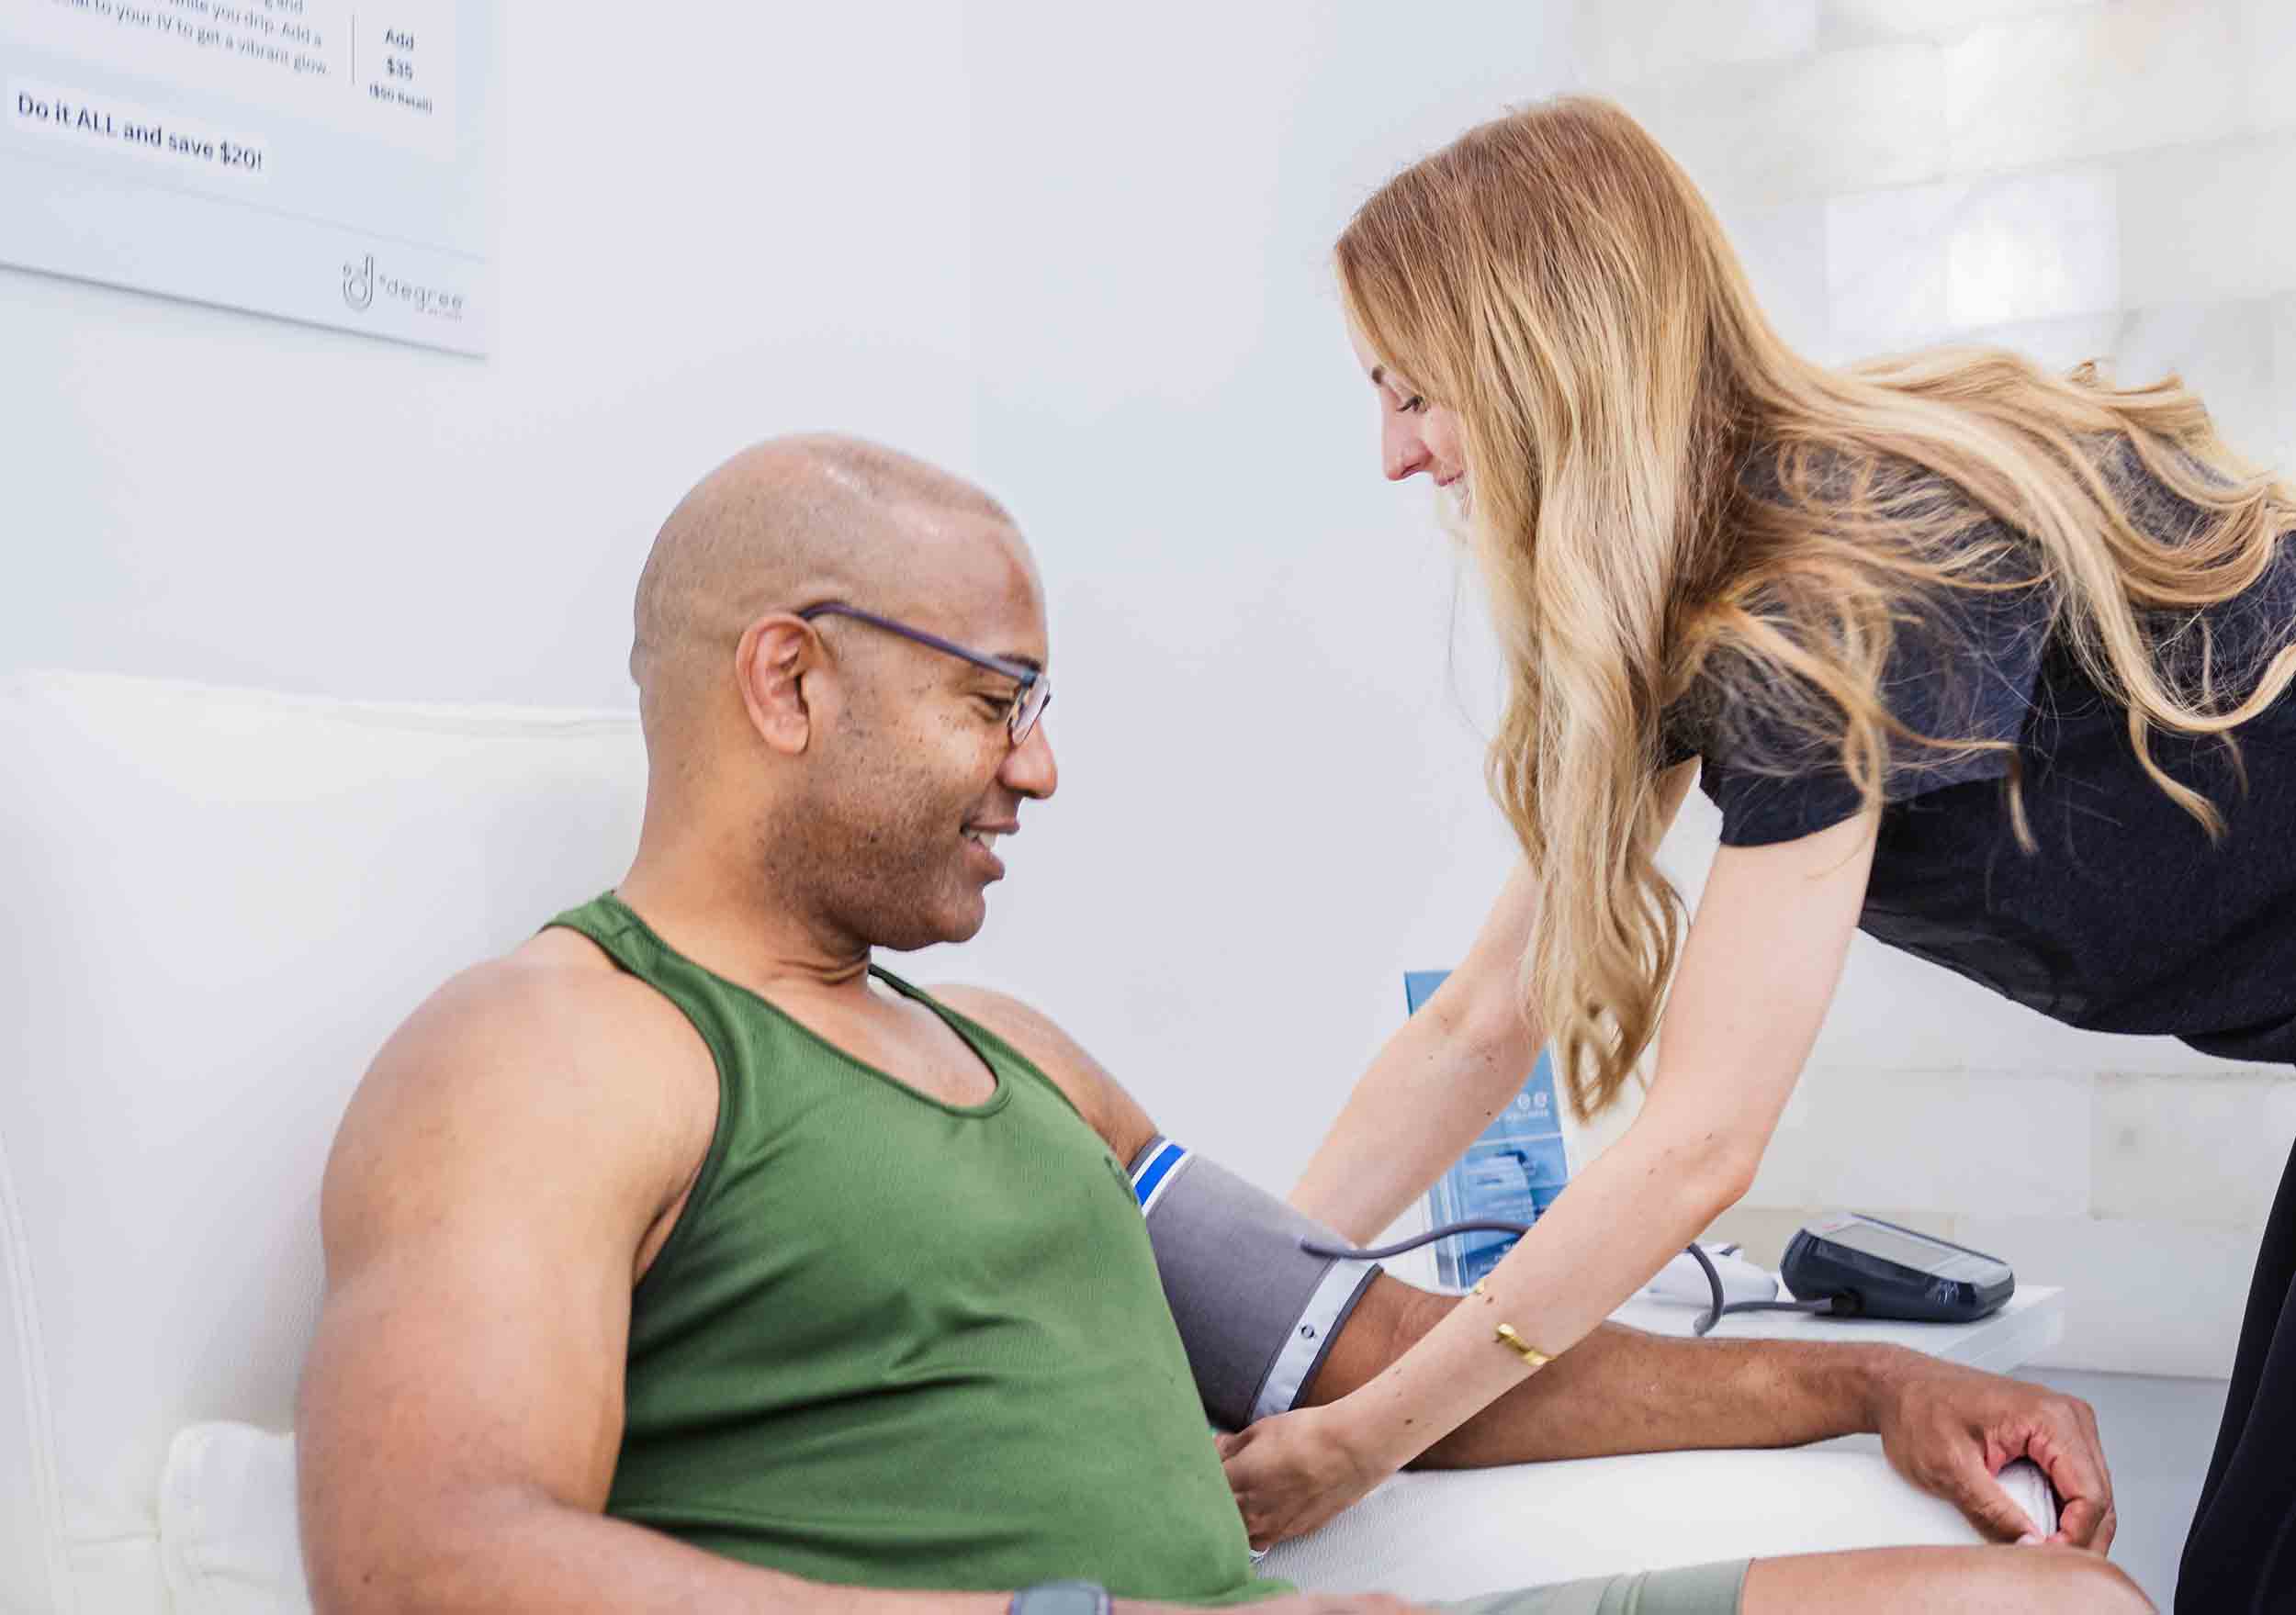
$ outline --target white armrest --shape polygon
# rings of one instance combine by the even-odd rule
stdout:
[[[1312,1590],[1383,1591],[1422,1598],[1465,1598],[1494,1591],[1662,1566],[1889,1545],[1975,1543],[1984,1540],[1953,1507],[1912,1486],[1879,1453],[1832,1447],[1772,1451],[1685,1452],[1397,1475],[1315,1534],[1279,1545],[1264,1558],[1262,1572]],[[2004,1486],[2053,1531],[2054,1509],[2038,1471],[2021,1463],[2002,1475]]]

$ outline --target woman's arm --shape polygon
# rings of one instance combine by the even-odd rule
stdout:
[[[1545,1037],[1525,1012],[1517,975],[1539,900],[1536,882],[1526,865],[1518,865],[1503,888],[1471,949],[1430,1001],[1392,1036],[1368,1068],[1289,1196],[1291,1205],[1359,1245],[1372,1240],[1463,1151],[1520,1089]],[[1670,824],[1696,777],[1698,764],[1681,764],[1660,781],[1662,813]]]
[[[1522,1087],[1541,1040],[1517,996],[1516,975],[1537,905],[1537,886],[1526,865],[1517,864],[1469,953],[1430,1000],[1390,1037],[1363,1076],[1289,1197],[1292,1206],[1359,1245],[1370,1242],[1459,1155]]]
[[[1711,871],[1669,1000],[1653,1083],[1641,1112],[1618,1141],[1589,1165],[1487,1278],[1483,1293],[1459,1307],[1368,1385],[1331,1405],[1264,1421],[1228,1443],[1228,1472],[1255,1544],[1311,1531],[1507,1391],[1530,1370],[1492,1331],[1503,1322],[1537,1351],[1558,1354],[1577,1342],[1745,1192],[1819,1028],[1861,909],[1871,863],[1875,819],[1869,813],[1794,842],[1758,847],[1724,847]]]

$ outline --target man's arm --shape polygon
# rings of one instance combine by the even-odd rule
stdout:
[[[321,1615],[431,1611],[1002,1610],[1003,1596],[876,1593],[808,1584],[700,1551],[602,1513],[618,1452],[631,1286],[642,1252],[665,1228],[692,1171],[693,1114],[667,1076],[680,1060],[708,1057],[674,1008],[610,972],[511,959],[468,972],[422,1007],[379,1054],[342,1125],[321,1194],[329,1285],[298,1406],[300,1499],[307,1571]]]
[[[1872,1430],[1875,1382],[1899,1355],[1885,1348],[1791,1346],[1779,1342],[1681,1341],[1606,1325],[1424,1454],[1418,1467],[1456,1467],[1688,1448],[1780,1446]],[[934,989],[937,997],[997,1033],[1046,1072],[1121,1160],[1128,1161],[1157,1133],[1152,1118],[1108,1070],[1046,1015],[1014,998],[985,989],[953,986]],[[1381,1273],[1358,1304],[1302,1396],[1303,1406],[1328,1403],[1367,1382],[1447,1314],[1456,1302]]]
[[[1892,1348],[1773,1341],[1683,1340],[1606,1324],[1425,1452],[1412,1467],[1463,1467],[1687,1449],[1775,1447],[1874,1430],[1877,1388],[1906,1354]],[[1383,1274],[1367,1293],[1302,1398],[1304,1406],[1332,1402],[1371,1379],[1458,1304],[1455,1297],[1424,1292]]]
[[[1681,1341],[1605,1325],[1427,1452],[1417,1467],[1457,1467],[1689,1448],[1781,1446],[1872,1430],[1875,1383],[1897,1356],[1885,1348],[1790,1346],[1781,1342]],[[1129,1161],[1158,1131],[1146,1111],[1099,1062],[1048,1016],[1010,996],[978,987],[936,987],[935,996],[997,1033],[1045,1071],[1120,1158]],[[1366,1383],[1438,1322],[1457,1303],[1382,1273],[1360,1301],[1302,1396],[1303,1406],[1328,1403]]]
[[[1992,1479],[1997,1463],[2028,1452],[2041,1462],[2065,1503],[2061,1531],[2074,1545],[2105,1551],[2118,1529],[2110,1478],[2092,1408],[2077,1397],[1887,1345],[1673,1339],[1606,1323],[1432,1447],[1409,1467],[1448,1468],[1687,1449],[1783,1447],[1846,1434],[1878,1433],[1891,1463],[1912,1482],[1956,1505],[1980,1530],[2013,1541],[2031,1529],[2026,1515]],[[1303,1390],[1304,1406],[1334,1401],[1377,1374],[1459,1303],[1380,1276],[1338,1338],[1320,1374]]]
[[[1880,1433],[1891,1461],[1916,1484],[1952,1501],[1983,1529],[2010,1538],[2026,1530],[2023,1514],[1992,1480],[1987,1451],[1998,1443],[2009,1456],[2034,1448],[2055,1454],[2048,1472],[2067,1503],[2065,1528],[2077,1545],[2104,1547],[2114,1531],[2110,1487],[2092,1411],[2080,1399],[1885,1345],[1679,1340],[1604,1324],[1430,1448],[1411,1467],[1466,1467],[1687,1449],[1784,1447],[1852,1433]],[[937,994],[1021,1049],[1063,1089],[1121,1160],[1128,1160],[1157,1132],[1146,1112],[1096,1060],[1043,1015],[1001,993],[959,986]],[[1329,1404],[1374,1378],[1458,1304],[1381,1273],[1364,1295],[1301,1396],[1301,1406]]]

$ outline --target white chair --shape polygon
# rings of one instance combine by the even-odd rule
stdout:
[[[391,1027],[453,968],[510,947],[562,906],[611,885],[634,848],[645,779],[637,725],[629,715],[362,705],[108,677],[33,674],[0,685],[0,884],[10,908],[0,990],[0,1263],[7,1278],[0,1333],[0,1609],[130,1615],[166,1609],[158,1513],[163,1460],[177,1430],[226,1419],[285,1431],[321,1289],[315,1195],[327,1147],[353,1085]]]
[[[616,713],[366,704],[103,676],[37,674],[0,680],[0,883],[8,906],[0,1016],[0,1612],[107,1615],[304,1608],[293,1536],[290,1444],[293,1392],[321,1292],[316,1197],[327,1146],[352,1087],[389,1029],[448,972],[506,948],[618,878],[636,843],[645,768],[635,718]],[[1269,1569],[1315,1585],[1383,1587],[1435,1597],[1627,1565],[1858,1542],[1974,1540],[1947,1508],[1910,1492],[1867,1453],[1682,1454],[1397,1481],[1317,1537],[1279,1549]]]

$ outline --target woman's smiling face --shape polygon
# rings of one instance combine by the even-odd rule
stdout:
[[[1382,473],[1390,480],[1401,481],[1423,472],[1465,505],[1469,491],[1462,435],[1457,416],[1446,407],[1428,401],[1410,379],[1379,360],[1351,323],[1348,336],[1359,364],[1373,386],[1379,408]]]

